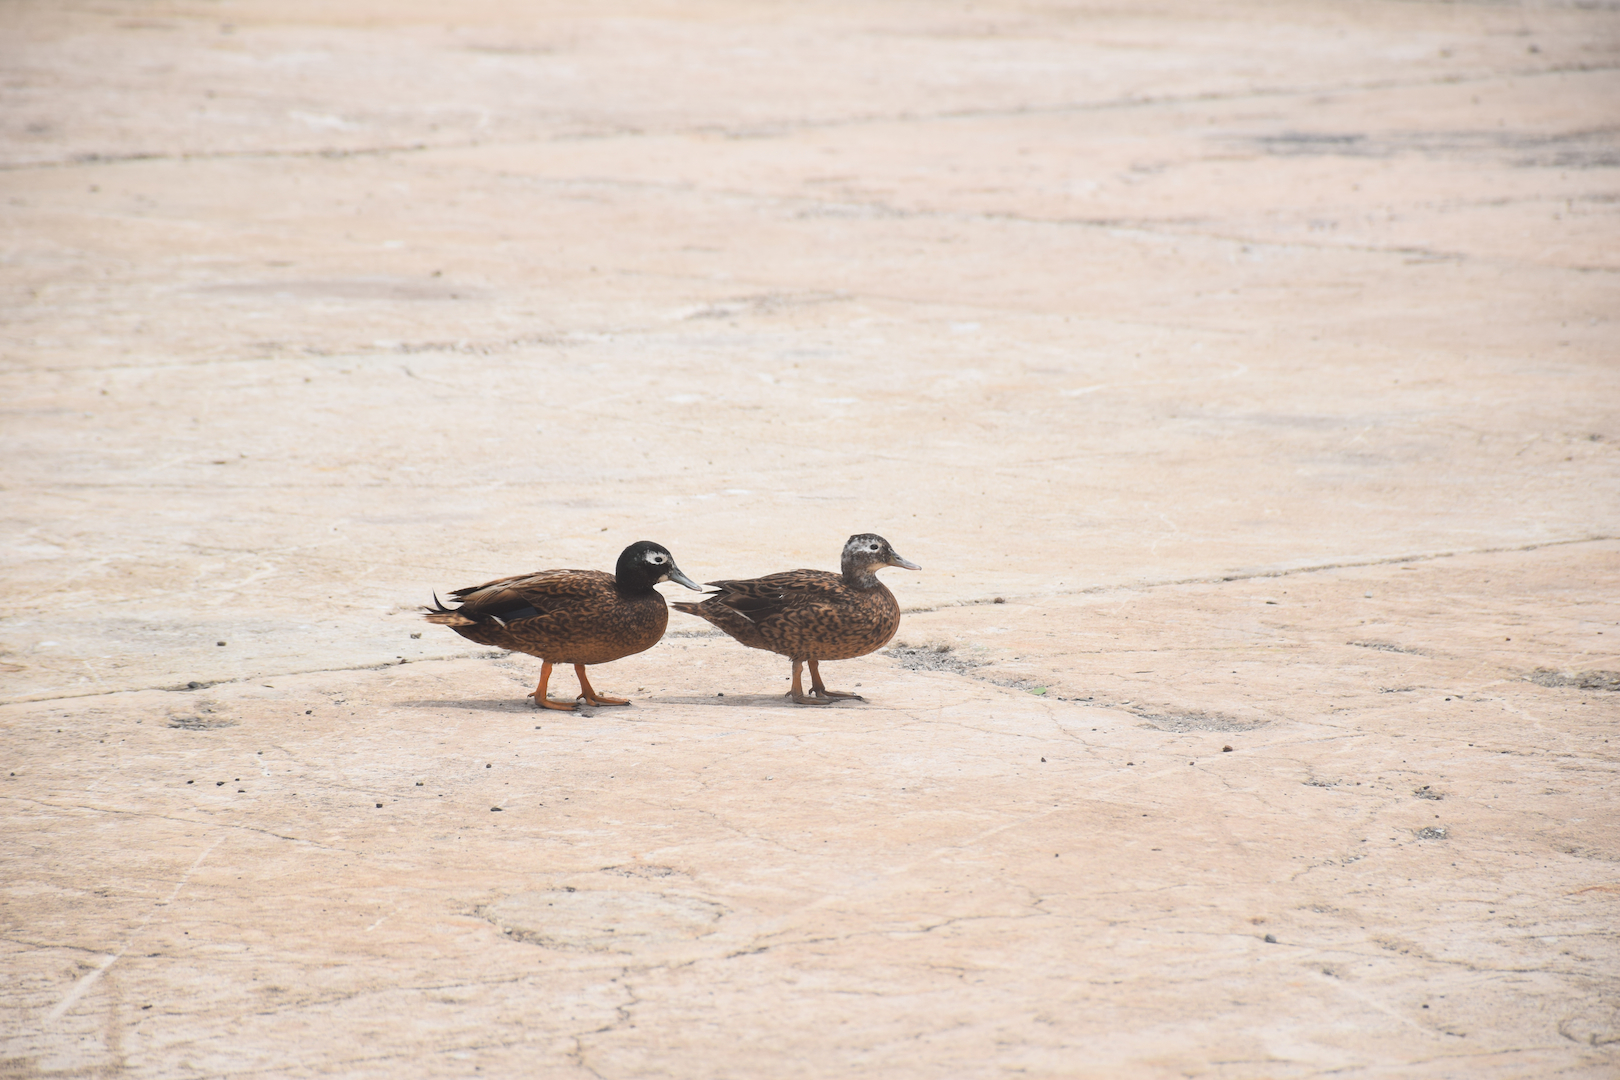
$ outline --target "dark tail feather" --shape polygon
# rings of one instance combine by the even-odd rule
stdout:
[[[421,608],[426,613],[424,617],[426,621],[437,624],[455,626],[473,625],[475,621],[464,616],[454,609],[447,608],[437,596],[435,590],[433,594],[435,606]]]

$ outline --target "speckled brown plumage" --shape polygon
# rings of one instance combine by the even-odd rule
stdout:
[[[461,604],[452,615],[430,614],[427,620],[450,625],[459,634],[481,644],[523,652],[555,663],[592,665],[606,663],[648,649],[661,638],[668,622],[667,605],[657,592],[649,590],[639,595],[622,596],[617,589],[615,575],[595,570],[550,570],[505,578],[451,593]]]
[[[674,609],[701,617],[746,646],[779,653],[793,661],[791,698],[802,704],[828,704],[832,698],[860,696],[825,689],[818,670],[820,661],[846,659],[868,654],[888,642],[897,631],[901,612],[893,593],[876,578],[876,569],[890,565],[920,569],[895,553],[886,540],[873,534],[856,534],[844,546],[841,575],[812,569],[785,571],[751,579],[708,582],[722,591],[701,602],[675,603]],[[810,666],[813,697],[802,692],[801,671],[804,663]]]
[[[460,605],[451,609],[436,601],[425,617],[427,621],[448,626],[464,637],[481,644],[523,652],[543,659],[542,674],[534,696],[541,706],[563,709],[575,707],[546,699],[546,687],[553,664],[573,664],[588,704],[628,704],[625,700],[597,695],[586,678],[585,666],[605,663],[644,651],[660,641],[669,617],[665,600],[652,586],[667,579],[697,590],[702,588],[679,571],[668,551],[646,540],[627,547],[620,557],[615,575],[593,570],[549,570],[499,579],[451,592]]]

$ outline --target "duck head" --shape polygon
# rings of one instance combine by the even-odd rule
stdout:
[[[919,571],[920,566],[901,557],[894,551],[887,540],[874,534],[855,534],[848,539],[842,553],[842,572],[845,580],[854,583],[875,581],[875,571],[885,566],[896,566]]]
[[[665,581],[671,581],[697,591],[704,591],[703,587],[680,571],[668,550],[661,545],[650,541],[639,541],[624,549],[617,562],[615,576],[620,592],[637,593],[651,590],[653,585]]]

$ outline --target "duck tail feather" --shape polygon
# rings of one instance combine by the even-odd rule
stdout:
[[[447,608],[438,597],[434,591],[434,607],[423,607],[425,621],[439,625],[458,626],[474,625],[474,620],[468,618],[454,609]]]

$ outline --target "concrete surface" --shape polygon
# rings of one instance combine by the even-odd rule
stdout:
[[[1,613],[0,1076],[1113,1077],[1612,1077],[1620,1070],[1620,697],[1620,382],[1614,333],[1620,256],[1620,13],[1604,4],[1058,4],[13,3],[0,7],[5,599]],[[431,592],[546,566],[608,567],[628,541],[658,539],[698,579],[833,564],[847,534],[871,530],[926,569],[885,572],[907,612],[894,649],[828,667],[829,685],[871,698],[812,711],[782,702],[788,667],[677,614],[659,647],[591,674],[632,707],[540,716],[523,702],[538,662],[488,655],[414,616]]]

